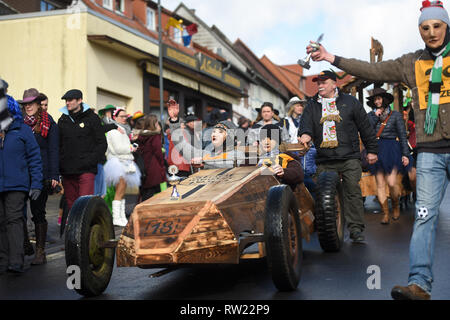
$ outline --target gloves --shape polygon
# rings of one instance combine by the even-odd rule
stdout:
[[[30,196],[31,200],[37,200],[37,199],[40,195],[41,194],[41,190],[37,189],[31,189],[29,193],[29,198]]]

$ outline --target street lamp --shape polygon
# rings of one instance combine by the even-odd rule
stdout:
[[[164,126],[163,104],[163,99],[164,99],[163,95],[164,91],[163,86],[163,62],[162,37],[161,16],[161,7],[160,0],[158,0],[158,24],[159,46],[159,82],[160,104],[160,113],[161,125]]]

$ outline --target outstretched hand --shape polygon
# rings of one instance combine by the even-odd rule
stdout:
[[[327,61],[334,64],[335,56],[330,53],[320,44],[317,50],[311,44],[315,44],[315,42],[314,41],[310,41],[310,46],[309,44],[306,49],[307,53],[308,54],[312,52],[311,57],[312,61]]]

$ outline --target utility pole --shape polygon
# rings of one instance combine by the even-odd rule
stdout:
[[[163,102],[164,97],[163,78],[163,53],[162,38],[161,7],[160,0],[158,0],[158,23],[159,45],[159,77],[160,109],[160,115],[161,125],[164,126],[164,116],[163,112],[164,108],[163,109],[164,100]]]

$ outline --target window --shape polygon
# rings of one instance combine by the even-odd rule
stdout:
[[[125,11],[124,0],[115,0],[115,10],[119,12],[124,13]]]
[[[155,25],[155,11],[152,9],[148,7],[147,6],[146,19],[147,28],[151,30],[156,30]]]
[[[112,0],[103,0],[103,7],[104,7],[110,10],[113,10],[113,5]]]
[[[174,41],[178,43],[183,44],[182,31],[179,29],[174,27],[173,29],[174,31]]]
[[[45,1],[40,1],[40,11],[45,11],[54,10],[57,8],[51,4]]]

